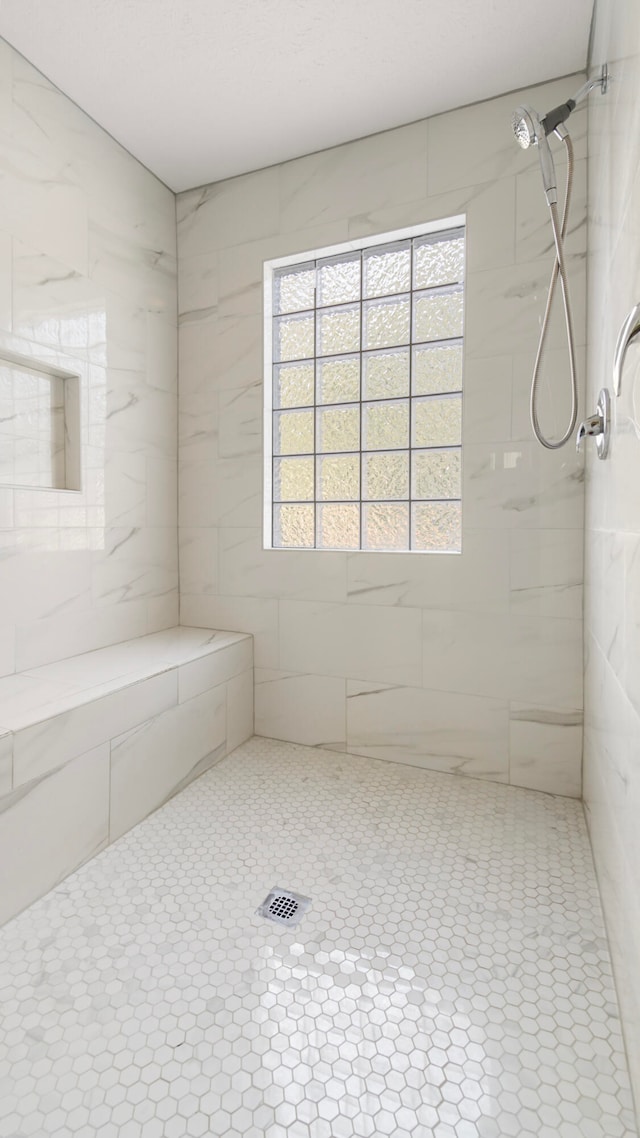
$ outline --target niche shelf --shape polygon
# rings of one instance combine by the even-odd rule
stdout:
[[[22,488],[80,491],[80,379],[78,375],[32,358],[12,353],[0,347],[0,486]]]

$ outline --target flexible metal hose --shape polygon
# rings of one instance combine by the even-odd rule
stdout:
[[[578,390],[574,340],[568,283],[564,253],[564,240],[566,235],[574,171],[574,157],[573,146],[570,138],[567,133],[562,139],[567,149],[567,183],[561,223],[558,218],[557,204],[550,204],[550,211],[556,254],[551,277],[532,378],[530,405],[531,422],[535,437],[546,449],[558,449],[565,445],[572,436],[576,425],[578,409]],[[558,277],[560,277],[568,345],[571,380],[571,415],[570,422],[563,436],[557,441],[548,440],[542,432],[537,413],[537,399],[541,368],[551,312]]]

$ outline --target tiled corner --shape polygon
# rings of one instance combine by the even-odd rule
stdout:
[[[582,764],[583,716],[581,711],[563,711],[529,705],[513,703],[510,708],[509,777],[510,784],[580,799],[582,792]]]
[[[417,766],[430,770],[461,774],[503,782],[508,781],[508,708],[503,701],[469,694],[430,691],[418,688],[349,681],[347,687],[347,748],[349,752]]]
[[[346,682],[343,678],[283,671],[275,669],[255,669],[255,730],[257,735],[335,750],[344,750],[346,746]]]

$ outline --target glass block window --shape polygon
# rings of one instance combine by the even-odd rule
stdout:
[[[266,477],[265,530],[267,547],[295,549],[459,552],[461,548],[461,449],[465,230],[459,219],[435,230],[310,257],[299,263],[275,262],[266,266],[268,391],[266,401]]]

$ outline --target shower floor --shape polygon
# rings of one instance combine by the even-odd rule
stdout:
[[[0,931],[0,1136],[50,1135],[83,1138],[344,1138],[392,1135],[396,1138],[631,1138],[635,1135],[628,1077],[595,878],[581,807],[575,801],[404,766],[255,738]],[[312,905],[295,930],[274,924],[254,913],[274,885],[311,897]]]

